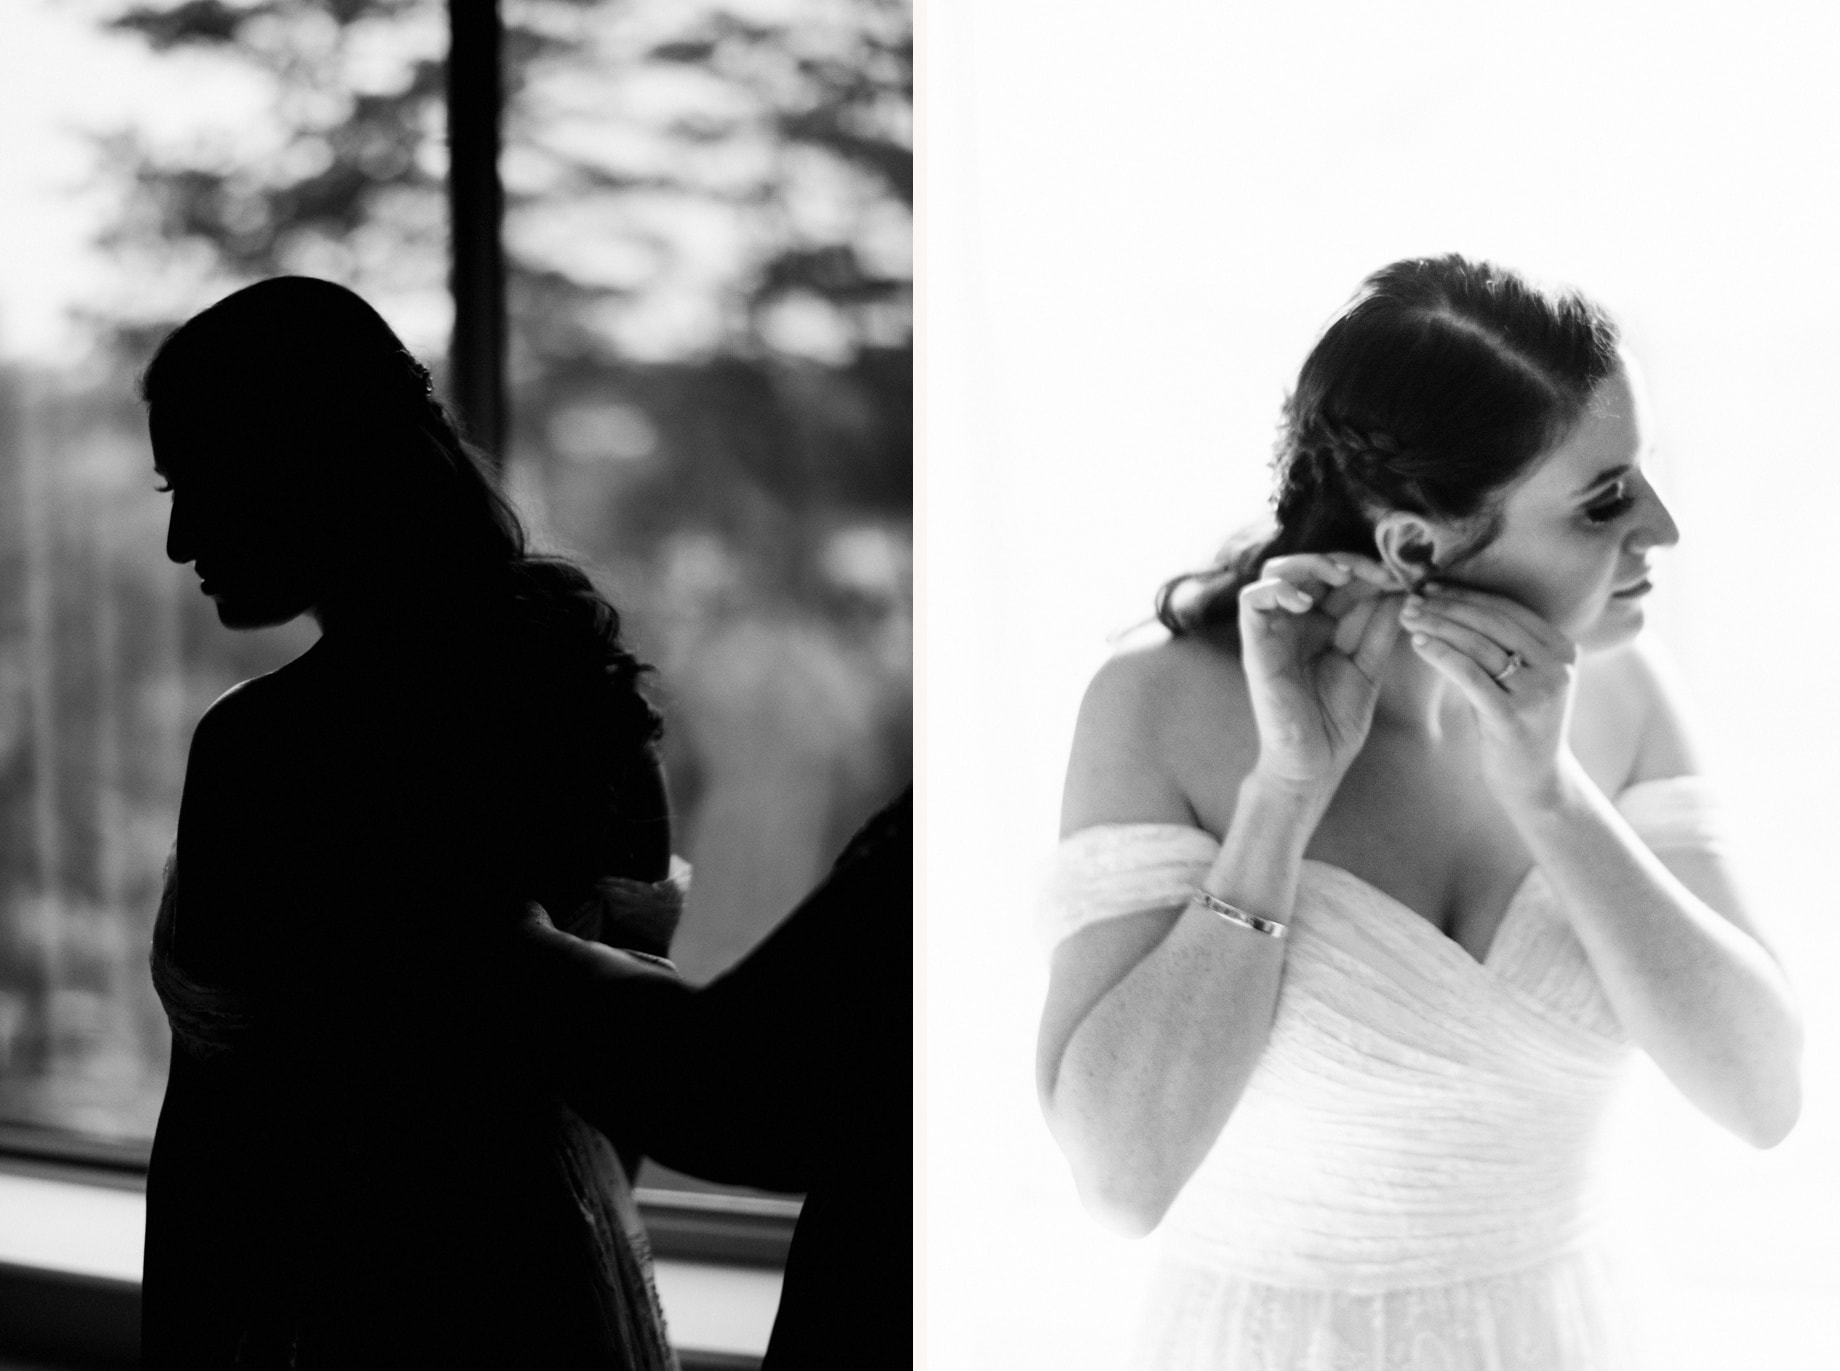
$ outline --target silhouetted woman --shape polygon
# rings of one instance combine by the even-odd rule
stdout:
[[[493,937],[529,898],[572,913],[563,926],[661,953],[678,903],[669,875],[668,820],[653,746],[659,720],[635,688],[640,667],[620,642],[618,615],[573,565],[530,555],[518,520],[431,392],[428,376],[377,314],[352,292],[318,280],[281,277],[237,292],[188,321],[163,343],[143,379],[157,469],[173,493],[168,556],[194,566],[225,627],[246,630],[312,614],[322,637],[293,663],[229,691],[206,712],[194,735],[175,850],[155,937],[154,974],[174,1031],[172,1068],[149,1171],[142,1356],[149,1367],[493,1366],[658,1368],[671,1365],[626,1178],[611,1147],[515,1065],[530,1044],[499,983]]]

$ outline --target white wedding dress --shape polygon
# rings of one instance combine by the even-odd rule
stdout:
[[[1225,1129],[1167,1215],[1133,1367],[1173,1371],[1623,1371],[1636,1363],[1599,1234],[1602,1214],[1594,1180],[1598,1133],[1631,1048],[1539,868],[1518,889],[1481,963],[1411,909],[1343,869],[1305,860],[1269,1042]],[[1213,836],[1188,826],[1149,824],[1092,827],[1061,844],[1043,908],[1045,937],[1054,942],[1098,920],[1183,904],[1219,849]],[[1618,808],[1650,849],[1705,848],[1717,842],[1706,785],[1696,777],[1638,783],[1618,797]]]

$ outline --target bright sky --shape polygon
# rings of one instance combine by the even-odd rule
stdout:
[[[100,221],[101,204],[87,180],[91,157],[79,131],[133,125],[157,134],[178,131],[204,118],[232,121],[253,96],[250,85],[211,60],[182,55],[155,61],[138,41],[101,32],[98,16],[109,11],[93,0],[12,0],[0,10],[0,204],[6,207],[0,218],[0,355],[51,358],[66,355],[72,343],[62,320],[67,305],[104,286],[102,264],[87,243]]]

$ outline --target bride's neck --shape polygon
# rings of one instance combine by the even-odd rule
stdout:
[[[311,611],[324,639],[352,645],[398,645],[451,633],[476,616],[476,605],[464,595],[430,585],[400,586],[383,593],[329,595]]]
[[[1375,713],[1375,726],[1419,734],[1433,741],[1441,740],[1454,717],[1453,712],[1461,709],[1465,718],[1468,713],[1460,693],[1449,680],[1426,662],[1412,646],[1408,635],[1403,629],[1383,670]]]

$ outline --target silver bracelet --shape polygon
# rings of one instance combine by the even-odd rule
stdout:
[[[1282,939],[1288,933],[1288,924],[1264,918],[1240,909],[1201,888],[1196,886],[1192,901],[1228,922],[1236,924],[1273,938]]]

